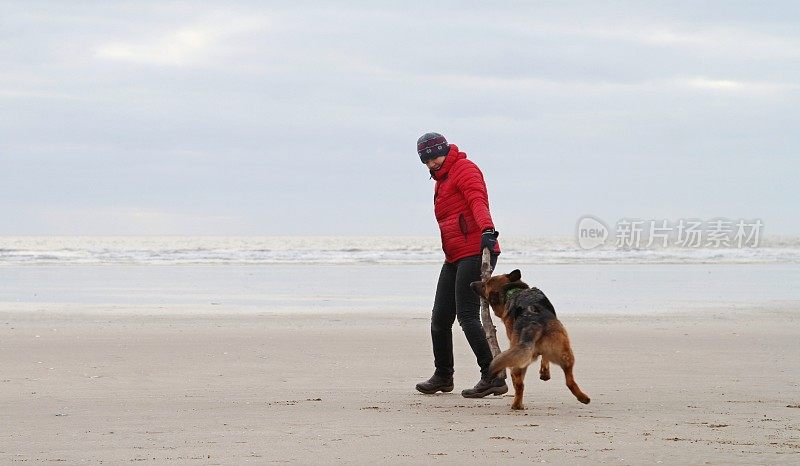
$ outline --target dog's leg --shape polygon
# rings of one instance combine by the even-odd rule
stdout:
[[[573,375],[574,359],[570,346],[565,346],[567,347],[562,349],[561,360],[556,362],[562,367],[565,375],[566,385],[576,398],[582,403],[587,404],[590,402],[590,398],[586,394],[582,392],[575,380]]]
[[[583,393],[574,379],[573,370],[575,360],[567,334],[559,322],[555,321],[546,336],[541,343],[542,356],[561,367],[564,372],[567,387],[580,402],[586,404],[590,403],[590,398],[584,393]]]
[[[586,404],[590,403],[590,398],[586,394],[582,392],[577,383],[575,382],[572,371],[572,366],[568,366],[563,368],[565,373],[566,382],[567,386],[580,402]]]
[[[514,399],[511,408],[514,410],[525,410],[524,406],[522,402],[524,389],[524,378],[527,370],[527,366],[523,368],[513,368],[511,371],[511,375],[515,392]]]
[[[546,381],[550,379],[549,361],[546,356],[542,355],[540,370],[539,372],[541,380]]]

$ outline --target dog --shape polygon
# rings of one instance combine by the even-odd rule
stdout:
[[[525,409],[523,404],[524,378],[528,367],[541,355],[540,380],[550,380],[549,363],[553,362],[563,369],[567,386],[572,393],[581,403],[588,404],[591,400],[579,387],[573,376],[574,357],[566,330],[556,316],[555,309],[542,291],[521,281],[521,272],[517,269],[508,274],[494,276],[484,281],[475,281],[470,284],[473,291],[488,301],[493,311],[504,323],[510,344],[510,348],[496,356],[491,363],[490,372],[494,376],[511,367],[511,375],[515,391],[515,395],[511,408],[515,410]]]

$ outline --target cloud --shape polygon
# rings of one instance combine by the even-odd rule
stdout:
[[[174,66],[192,66],[211,62],[225,40],[234,35],[249,33],[262,30],[268,25],[263,18],[219,18],[212,23],[201,23],[158,34],[153,37],[146,37],[125,41],[114,41],[97,46],[94,51],[94,57],[99,59],[151,65]]]
[[[98,206],[82,206],[80,207],[65,207],[58,209],[45,209],[34,211],[35,221],[28,222],[47,231],[54,231],[72,235],[89,235],[93,234],[118,235],[133,232],[140,234],[178,234],[186,229],[186,225],[191,225],[191,229],[202,234],[229,234],[234,231],[241,231],[250,228],[250,220],[236,215],[227,215],[201,214],[146,207],[125,207],[113,208]]]
[[[183,66],[196,63],[202,60],[205,56],[212,38],[201,30],[184,29],[168,35],[150,43],[137,43],[116,42],[103,45],[97,48],[95,54],[97,58],[146,64]]]
[[[732,209],[749,204],[759,216],[791,210],[798,188],[787,175],[796,171],[800,42],[794,4],[743,7],[738,3],[611,4],[594,2],[489,4],[352,2],[335,6],[319,1],[164,2],[17,2],[4,10],[0,55],[0,218],[0,233],[27,232],[116,233],[269,232],[278,229],[305,234],[337,232],[430,233],[430,185],[411,147],[419,134],[435,128],[463,147],[493,179],[491,187],[511,207],[527,201],[533,213],[549,208],[556,216],[530,215],[526,224],[557,231],[564,224],[571,232],[573,210],[609,206],[627,211],[655,203],[651,196],[622,196],[631,179],[648,193],[676,188],[687,192],[683,199],[663,199],[663,207],[691,209],[707,196],[708,179]],[[604,185],[599,194],[580,190],[580,183]],[[785,225],[800,231],[796,217],[779,215]],[[342,205],[355,214],[343,223]]]
[[[572,21],[566,19],[545,21],[541,19],[521,16],[503,20],[503,30],[513,30],[518,34],[524,36],[536,36],[546,38],[557,38],[561,41],[568,39],[589,39],[602,41],[605,43],[614,42],[674,48],[696,52],[702,52],[741,58],[745,56],[760,58],[800,58],[800,40],[793,34],[788,34],[779,27],[759,28],[757,23],[702,21],[678,21],[665,18],[632,17],[627,19],[616,18],[612,21],[608,20],[579,18]]]
[[[553,95],[557,93],[564,95],[573,95],[577,93],[585,97],[591,95],[640,93],[653,91],[668,92],[673,94],[688,90],[714,91],[735,94],[777,94],[799,90],[800,85],[790,83],[712,78],[701,76],[685,78],[665,78],[622,82],[589,80],[550,79],[523,77],[509,77],[460,74],[432,75],[414,75],[412,78],[420,82],[452,89],[481,89],[485,92],[515,93],[519,95]]]
[[[746,81],[727,79],[715,79],[704,77],[694,77],[677,81],[690,88],[705,90],[735,93],[776,93],[799,90],[800,86],[795,84],[768,82]]]
[[[0,89],[0,99],[49,99],[72,100],[81,100],[78,96],[60,92],[36,91],[13,89]]]

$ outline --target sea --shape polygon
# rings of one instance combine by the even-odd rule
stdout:
[[[429,318],[443,257],[438,237],[299,237],[235,237],[135,236],[11,237],[0,237],[0,314],[21,312],[34,317],[40,313],[109,315],[116,313],[139,315],[185,314],[219,315],[245,313],[266,314],[325,314],[356,313]],[[624,249],[609,247],[585,250],[571,237],[508,237],[501,237],[502,252],[496,271],[501,274],[519,268],[524,281],[543,290],[562,315],[632,314],[659,315],[713,310],[725,315],[731,312],[800,312],[800,237],[763,237],[756,248],[684,248]]]
[[[259,265],[282,264],[428,264],[441,263],[444,257],[437,237],[383,236],[356,237],[312,236],[122,236],[0,236],[0,265]],[[580,247],[573,236],[515,237],[501,237],[502,262],[508,264],[800,264],[800,236],[763,237],[755,247],[660,247],[629,249],[607,246],[586,250]]]

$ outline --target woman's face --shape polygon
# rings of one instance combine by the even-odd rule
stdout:
[[[436,171],[440,169],[445,160],[446,156],[442,155],[444,156],[439,156],[432,159],[427,160],[425,163],[429,170],[434,171]]]

